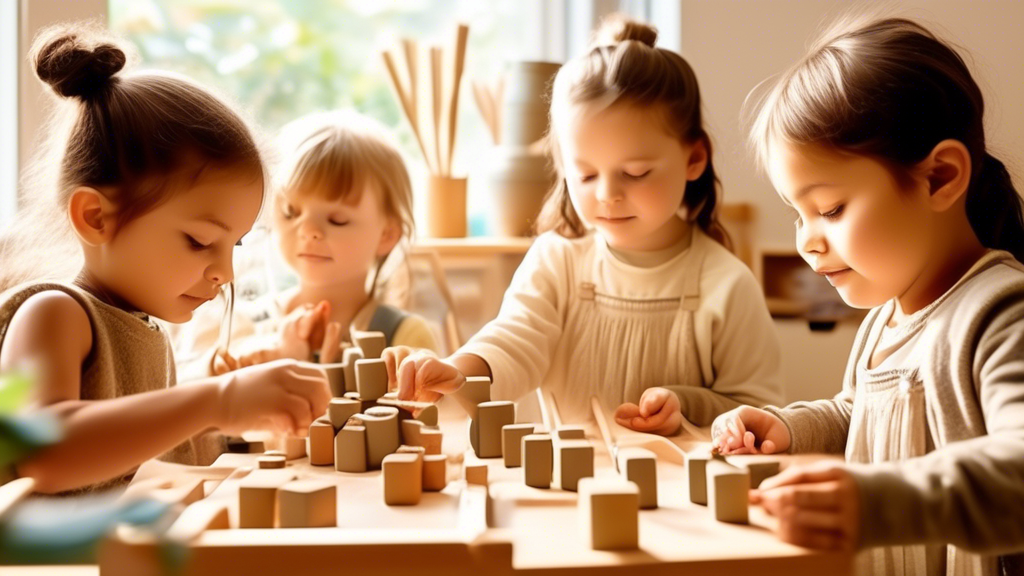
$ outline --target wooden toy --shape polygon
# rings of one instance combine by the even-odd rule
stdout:
[[[372,359],[379,359],[386,346],[386,340],[385,336],[382,332],[370,331],[352,331],[351,333],[355,346],[362,350],[363,358]]]
[[[387,391],[388,379],[386,367],[384,360],[375,358],[358,360],[355,363],[357,391],[361,400],[375,400],[384,395]]]
[[[423,489],[423,455],[418,453],[394,453],[386,456],[382,461],[384,496],[385,503],[389,505],[414,505],[420,502]]]
[[[364,358],[362,350],[357,347],[351,347],[344,350],[343,355],[343,369],[345,388],[346,393],[357,391],[357,383],[355,366],[355,362]]]
[[[423,458],[423,491],[441,491],[447,486],[447,456],[443,454],[426,454]]]
[[[400,437],[398,419],[398,408],[383,406],[376,406],[355,417],[361,420],[366,430],[367,464],[368,469],[380,469],[384,457],[396,451],[400,444]]]
[[[597,478],[589,477],[579,480],[579,523],[590,546],[596,550],[629,550],[638,548],[638,535],[639,489],[634,483],[618,478]]]
[[[580,479],[594,476],[594,446],[586,440],[560,440],[554,446],[555,457],[554,466],[554,483],[563,490],[576,491]]]
[[[335,363],[321,363],[315,365],[321,368],[326,372],[327,377],[332,396],[337,397],[344,396],[346,391],[345,376],[345,366],[347,365],[343,362]]]
[[[276,502],[277,490],[294,479],[295,475],[286,470],[256,470],[238,483],[239,528],[273,528],[277,517]]]
[[[421,421],[411,419],[401,420],[401,442],[404,444],[423,447],[427,454],[440,454],[443,436],[440,430],[425,426]]]
[[[350,398],[343,397],[339,398],[332,398],[328,407],[327,415],[330,421],[335,430],[340,430],[351,417],[360,412],[361,408],[361,401]]]
[[[277,494],[279,515],[279,524],[281,528],[309,528],[337,526],[337,487],[335,483],[319,480],[296,480],[279,487]]]
[[[260,469],[280,469],[285,467],[286,459],[283,455],[264,455],[257,458],[257,462]]]
[[[507,401],[490,401],[477,404],[477,417],[472,420],[470,431],[470,441],[478,457],[483,458],[502,457],[502,427],[515,423],[515,408],[514,403]]]
[[[750,474],[750,483],[751,489],[759,488],[760,484],[766,479],[778,474],[780,470],[780,462],[777,460],[766,460],[754,457],[738,457],[727,457],[726,461],[730,464],[739,468],[746,469]]]
[[[750,474],[748,470],[735,467],[723,461],[714,459],[707,463],[706,474],[709,507],[713,509],[715,517],[718,521],[744,524],[748,524],[748,493],[750,489]]]
[[[282,448],[285,454],[287,460],[293,460],[307,456],[306,455],[306,438],[288,435],[283,438],[282,444]]]
[[[467,463],[464,466],[464,476],[467,483],[472,484],[487,486],[488,482],[488,472],[487,465],[482,463]]]
[[[697,455],[690,454],[687,459],[686,464],[689,492],[689,498],[692,503],[703,505],[708,505],[707,481],[706,476],[708,463],[712,458],[708,455],[701,454]]]
[[[552,480],[553,466],[553,449],[551,436],[547,434],[530,434],[523,437],[521,445],[521,449],[524,472],[524,483],[528,486],[539,488],[550,488]]]
[[[522,438],[535,432],[535,424],[507,424],[502,427],[502,443],[501,450],[505,467],[510,468],[521,466],[522,458]]]
[[[319,419],[310,424],[309,428],[308,447],[309,460],[312,465],[319,466],[328,466],[334,464],[334,447],[335,431],[331,421],[324,419]]]
[[[471,419],[476,419],[477,405],[491,400],[490,393],[491,380],[487,377],[467,377],[465,382],[459,390],[449,396],[453,397],[464,409]]]
[[[568,425],[564,425],[556,428],[556,434],[559,439],[564,440],[582,440],[586,439],[585,431],[582,426]]]
[[[654,509],[658,507],[656,460],[655,454],[643,448],[627,447],[617,451],[617,468],[623,477],[637,485],[639,497],[639,506],[643,509]]]
[[[334,457],[335,469],[340,472],[367,472],[367,452],[366,429],[361,420],[353,418],[335,435],[334,446],[335,452]]]

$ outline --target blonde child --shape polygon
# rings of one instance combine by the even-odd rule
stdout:
[[[724,452],[845,452],[847,465],[793,466],[752,493],[752,498],[778,517],[781,538],[805,546],[824,548],[875,547],[860,556],[861,570],[873,574],[1020,574],[1024,568],[1019,553],[1024,550],[1024,359],[1024,228],[1019,197],[1003,164],[986,152],[982,95],[959,54],[917,23],[900,19],[842,22],[774,85],[762,103],[751,137],[782,200],[796,210],[797,248],[811,267],[828,278],[849,305],[872,309],[862,324],[849,359],[842,390],[835,398],[762,410],[744,407],[719,417],[713,426],[714,444]]]
[[[161,455],[181,463],[196,463],[196,452],[188,439],[211,428],[234,432],[258,427],[299,432],[327,407],[329,392],[323,372],[285,360],[183,387],[175,386],[175,370],[167,335],[154,318],[181,323],[232,280],[232,250],[255,221],[263,200],[264,167],[252,136],[240,117],[207,91],[182,78],[157,73],[122,74],[126,52],[100,33],[78,24],[43,32],[32,50],[37,75],[64,99],[70,128],[61,145],[57,185],[35,200],[60,228],[42,231],[40,219],[24,218],[25,228],[5,240],[4,278],[53,276],[44,268],[59,251],[31,249],[48,245],[46,235],[59,235],[68,228],[80,247],[81,268],[74,281],[23,283],[4,292],[0,309],[0,371],[32,365],[38,369],[35,405],[63,418],[64,440],[19,464],[13,473],[36,478],[38,491],[56,492],[121,484],[142,461]]]
[[[237,343],[232,354],[222,353],[214,359],[214,373],[282,358],[327,362],[339,361],[343,342],[351,341],[349,329],[384,332],[388,344],[436,351],[437,344],[425,319],[379,301],[377,285],[383,263],[401,241],[411,238],[413,230],[411,182],[402,157],[385,126],[352,110],[310,114],[283,127],[277,145],[283,160],[275,176],[271,226],[280,256],[299,278],[295,287],[262,298],[238,310],[233,337]],[[209,348],[214,342],[216,322],[207,322],[197,340]]]
[[[718,196],[709,138],[702,125],[698,85],[692,70],[678,54],[654,47],[657,31],[645,25],[616,19],[602,27],[601,40],[587,54],[564,65],[553,83],[550,139],[560,179],[541,215],[547,231],[536,239],[507,291],[499,315],[454,355],[444,360],[398,348],[386,351],[390,379],[401,397],[432,401],[459,388],[467,376],[491,376],[493,397],[513,400],[539,385],[551,392],[565,420],[584,423],[592,419],[590,397],[594,394],[615,411],[616,421],[633,429],[669,435],[678,431],[683,416],[700,425],[709,425],[715,416],[741,404],[761,405],[779,398],[779,343],[757,282],[746,268],[723,244],[726,238],[715,217]]]

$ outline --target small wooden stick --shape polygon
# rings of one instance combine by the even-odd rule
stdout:
[[[442,109],[444,104],[442,74],[442,48],[434,46],[430,48],[430,62],[432,98],[433,141],[435,148],[436,158],[435,162],[440,176],[448,176],[446,169],[447,164],[442,156],[444,150],[441,140],[442,127],[441,120]]]
[[[417,117],[416,113],[413,109],[409,96],[404,89],[392,54],[386,50],[382,54],[386,69],[396,96],[404,112],[419,146],[429,167],[432,159],[428,153],[418,125],[415,121]]]
[[[374,401],[381,405],[391,406],[403,408],[423,409],[435,405],[429,402],[410,401],[383,397],[381,397]]]
[[[448,148],[446,173],[451,174],[452,160],[454,152],[455,136],[457,114],[460,84],[464,68],[465,56],[469,30],[467,25],[459,24],[456,33],[454,61],[453,81],[448,118]]]
[[[614,435],[609,426],[605,409],[600,399],[595,395],[591,397],[591,405],[593,413],[607,448],[609,457],[613,460],[613,465],[617,467],[616,448],[616,444]]]
[[[492,95],[487,85],[480,82],[472,82],[474,98],[477,105],[492,137],[493,144],[498,144],[499,139],[499,135],[494,115],[495,115],[494,103],[492,99]]]
[[[543,423],[550,433],[551,432],[553,437],[557,437],[556,430],[562,426],[562,421],[555,401],[550,392],[538,387],[537,392]]]

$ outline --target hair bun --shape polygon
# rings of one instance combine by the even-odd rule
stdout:
[[[656,43],[658,33],[656,28],[648,24],[617,14],[613,14],[602,21],[601,25],[595,35],[595,46],[602,46],[613,45],[628,41],[637,41],[653,48]]]
[[[114,75],[123,68],[126,62],[126,54],[122,49],[105,39],[92,39],[77,31],[63,28],[44,32],[37,37],[32,53],[38,77],[53,88],[55,92],[64,97],[75,97],[86,100],[109,86]]]

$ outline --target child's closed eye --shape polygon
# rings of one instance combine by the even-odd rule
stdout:
[[[844,205],[840,205],[827,212],[819,214],[824,218],[828,220],[833,221],[838,219],[842,213],[844,209]]]
[[[203,244],[190,235],[186,234],[184,235],[188,242],[190,246],[193,250],[200,251],[209,248],[209,245]]]
[[[329,222],[331,225],[340,227],[348,225],[350,222],[346,220],[344,221],[338,221],[334,219],[330,219]]]
[[[628,172],[623,172],[623,175],[627,178],[634,180],[641,180],[650,174],[652,170],[649,169],[641,173],[635,174]]]

